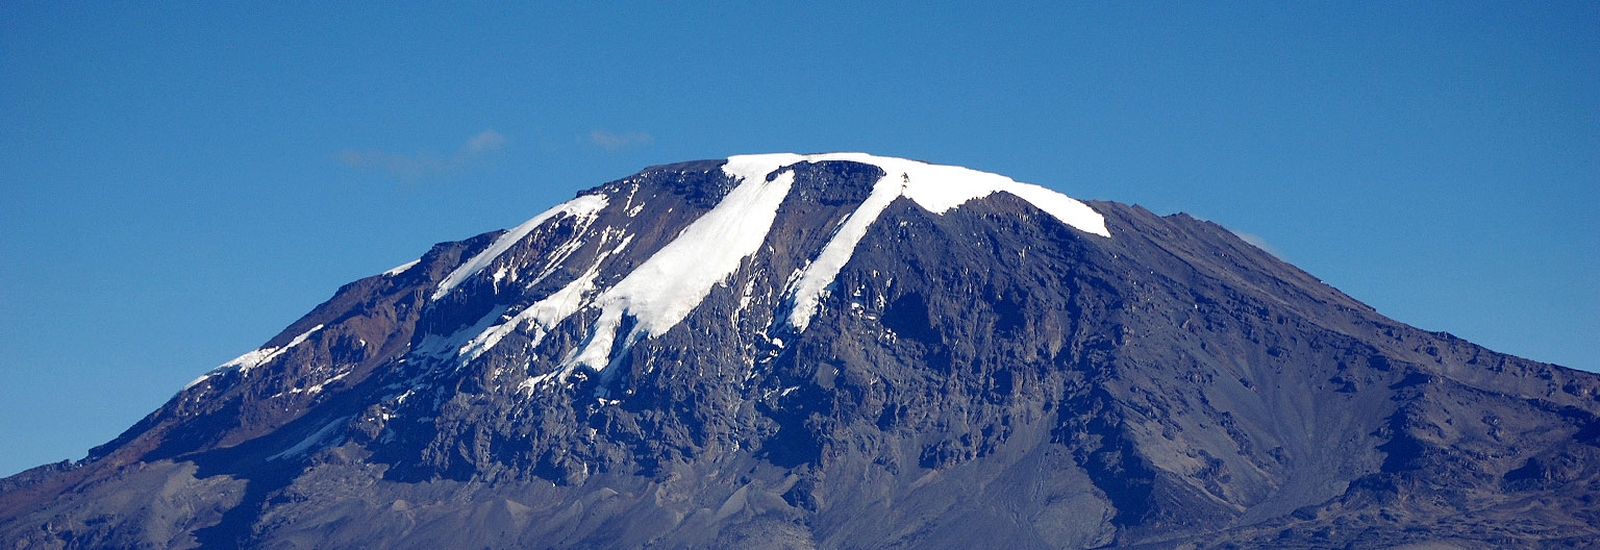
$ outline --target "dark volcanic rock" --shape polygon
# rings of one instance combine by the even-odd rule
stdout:
[[[524,227],[437,246],[411,267],[351,283],[261,348],[203,378],[83,461],[44,466],[0,481],[0,543],[14,548],[637,548],[641,547],[906,548],[1386,548],[1589,547],[1600,530],[1600,377],[1499,354],[1442,333],[1424,332],[1389,319],[1208,222],[1104,201],[1078,213],[1029,189],[899,160],[835,155],[706,161],[655,167],[594,189]],[[978,196],[946,211],[931,190]],[[849,253],[835,276],[820,273],[839,249]],[[804,299],[812,276],[824,276],[814,307]]]

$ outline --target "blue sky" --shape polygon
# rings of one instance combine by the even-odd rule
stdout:
[[[1282,257],[1396,319],[1533,359],[1600,371],[1600,19],[1600,2],[1448,3],[1048,3],[999,6],[853,3],[558,6],[277,3],[247,6],[0,2],[0,344],[0,476],[53,460],[74,459],[133,424],[197,375],[266,341],[345,283],[414,259],[432,244],[514,225],[578,191],[658,163],[760,152],[853,150],[962,165],[1052,187],[1078,198],[1137,203],[1163,214],[1184,211],[1254,236]]]

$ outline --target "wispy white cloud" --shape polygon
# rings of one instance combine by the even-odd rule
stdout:
[[[1241,239],[1250,244],[1278,258],[1282,258],[1281,253],[1261,236],[1237,230],[1229,230]]]
[[[588,137],[590,142],[611,152],[615,152],[626,148],[649,145],[654,142],[654,137],[647,133],[636,131],[619,134],[600,129],[596,129],[591,131]]]
[[[502,149],[508,141],[508,137],[492,129],[486,129],[471,138],[461,145],[454,154],[447,157],[425,152],[409,155],[380,150],[358,151],[350,148],[340,151],[337,157],[340,162],[352,168],[382,172],[403,180],[410,181],[444,176],[456,173],[467,167],[470,163],[486,154]]]
[[[498,150],[502,148],[508,140],[506,136],[492,129],[487,129],[473,137],[465,144],[462,147],[459,154],[464,155],[473,155],[485,152]]]

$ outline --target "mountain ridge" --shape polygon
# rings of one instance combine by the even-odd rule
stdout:
[[[1102,237],[985,178],[963,193],[919,201],[909,186],[928,177],[895,158],[827,154],[759,156],[658,166],[591,189],[521,226],[435,246],[410,267],[354,281],[255,351],[196,380],[161,408],[78,464],[40,467],[0,482],[0,539],[48,547],[137,546],[424,546],[457,529],[483,530],[460,544],[551,547],[730,546],[815,547],[974,546],[1059,547],[1225,545],[1378,546],[1437,540],[1469,548],[1504,542],[1574,548],[1595,533],[1600,387],[1595,375],[1515,358],[1396,322],[1210,222],[1108,202],[1077,203],[1101,220]],[[708,220],[766,227],[761,241],[717,262],[706,244],[688,248],[667,272],[698,285],[608,294],[684,238],[723,244],[725,232],[690,230]],[[794,323],[804,288],[821,288],[806,323]],[[816,259],[852,240],[837,270]],[[875,195],[882,204],[866,223],[849,224]],[[810,271],[827,284],[800,285]],[[981,537],[960,525],[991,526]],[[727,204],[758,204],[714,215]]]

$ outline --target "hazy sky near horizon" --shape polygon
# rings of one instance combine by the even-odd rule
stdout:
[[[417,258],[433,244],[515,225],[579,191],[659,163],[761,152],[861,151],[966,166],[1048,186],[1077,198],[1138,203],[1158,213],[1186,212],[1227,226],[1390,317],[1520,356],[1590,370],[1600,368],[1600,2],[1226,3],[1114,2],[987,5],[706,3],[694,8],[623,2],[603,8],[487,3],[325,5],[275,2],[262,5],[0,2],[0,447],[0,476],[84,454],[135,423],[196,376],[266,341],[346,283]]]

